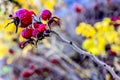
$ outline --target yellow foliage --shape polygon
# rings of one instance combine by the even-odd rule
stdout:
[[[53,11],[54,7],[56,3],[56,0],[40,0],[40,1],[42,5],[43,6],[47,9],[50,9],[48,10]]]
[[[94,36],[96,32],[94,28],[89,24],[87,24],[83,22],[79,24],[80,25],[76,27],[76,32],[77,34],[81,34],[82,36],[89,37],[93,37]]]
[[[111,47],[113,51],[118,52],[116,53],[120,54],[120,46],[119,45],[113,44]]]
[[[15,31],[15,27],[14,23],[12,23],[5,28],[4,27],[10,22],[12,21],[10,20],[4,20],[0,25],[0,30],[11,32]]]
[[[111,19],[106,17],[106,18],[103,19],[103,21],[109,24],[111,21]]]
[[[120,29],[119,27],[117,31],[115,30],[113,25],[111,24],[109,23],[111,23],[111,19],[109,18],[104,18],[103,21],[99,22],[96,22],[94,25],[94,27],[89,24],[87,24],[83,22],[78,25],[80,26],[77,26],[75,30],[76,30],[76,34],[81,35],[85,37],[86,37],[86,41],[85,39],[82,45],[82,48],[90,52],[92,52],[92,54],[97,55],[105,55],[106,51],[105,53],[105,45],[108,44],[112,44],[112,50],[118,53],[120,53],[120,46],[117,46],[120,44],[119,39],[120,41]],[[92,38],[87,38],[90,37]]]
[[[83,48],[88,50],[89,48],[96,47],[96,46],[93,39],[87,39],[83,42],[82,46]]]
[[[104,35],[106,39],[107,43],[114,43],[117,39],[117,33],[114,31],[109,31],[111,32],[106,32]]]
[[[87,50],[93,54],[93,55],[98,56],[99,55],[99,51],[97,47],[93,47],[95,48],[91,48]]]
[[[8,46],[0,42],[0,59],[1,59],[8,55],[8,48],[9,50]]]

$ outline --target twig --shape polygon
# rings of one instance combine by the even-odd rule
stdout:
[[[65,70],[62,69],[56,65],[55,64],[53,68],[53,64],[48,62],[47,60],[42,57],[32,56],[27,55],[26,57],[25,55],[25,58],[30,59],[36,62],[44,64],[43,63],[43,62],[46,63],[46,66],[55,71],[59,73],[59,75],[63,75],[62,76],[67,74]]]
[[[62,41],[65,43],[70,44],[68,45],[72,45],[70,46],[81,55],[81,54],[85,56],[87,56],[93,61],[100,66],[101,66],[107,70],[112,76],[115,80],[120,80],[120,77],[117,75],[112,67],[108,65],[104,62],[101,61],[95,56],[90,53],[85,51],[80,48],[75,44],[70,41],[67,40],[61,36],[56,32],[54,31],[52,31],[50,32],[58,36],[61,40]]]
[[[76,73],[78,73],[80,77],[80,73],[83,72],[80,70],[80,66],[71,59],[66,55],[65,54],[62,54],[62,52],[59,49],[54,46],[51,47],[53,50],[56,50],[59,51],[57,54],[57,55],[59,55],[59,57],[61,57],[64,58],[69,64],[72,65],[74,68],[76,68],[74,69]],[[87,76],[86,74],[83,73],[84,75]],[[60,52],[60,53],[59,52]],[[76,70],[75,69],[76,69]]]

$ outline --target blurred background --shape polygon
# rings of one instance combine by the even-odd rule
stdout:
[[[70,47],[71,46],[62,42],[54,35],[50,37],[39,42],[38,46],[37,48],[28,44],[24,49],[20,47],[21,43],[25,41],[25,39],[21,36],[20,31],[21,33],[22,28],[19,28],[17,33],[15,33],[15,24],[11,24],[6,28],[3,27],[12,20],[9,17],[9,15],[14,13],[17,10],[21,8],[26,8],[24,9],[32,10],[39,16],[42,10],[46,9],[50,10],[53,14],[55,16],[59,17],[61,20],[61,28],[60,28],[56,26],[54,29],[56,31],[65,38],[69,40],[74,42],[77,46],[84,50],[89,52],[97,57],[101,60],[105,62],[109,65],[113,67],[114,67],[116,73],[120,76],[120,0],[0,0],[0,80],[113,80],[113,77],[106,70],[99,66],[87,57],[80,55]],[[26,75],[31,72],[32,72],[34,71],[31,76],[27,77],[23,77],[23,73],[28,72]]]

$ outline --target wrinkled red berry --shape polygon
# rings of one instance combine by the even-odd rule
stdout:
[[[74,6],[75,12],[80,13],[82,12],[82,7],[80,5],[76,4],[75,3],[75,8]]]
[[[17,17],[20,19],[21,23],[20,27],[21,25],[21,27],[25,27],[31,24],[32,22],[32,16],[31,12],[27,11],[29,10],[23,9],[18,9],[14,14],[14,15],[12,16]]]
[[[43,10],[41,14],[41,18],[44,20],[49,20],[51,18],[52,14],[49,10]]]
[[[27,78],[31,76],[32,76],[33,72],[34,71],[28,70],[27,71],[23,71],[21,74],[21,75],[23,78]]]
[[[35,69],[34,72],[35,73],[38,75],[42,74],[41,73],[41,70],[37,69]]]
[[[46,29],[46,24],[40,24],[38,28],[37,28],[39,32],[44,32]]]
[[[114,24],[114,28],[115,26],[116,28],[119,27],[120,24]]]
[[[25,28],[29,25],[21,23],[20,27]]]
[[[47,67],[43,67],[43,72],[48,72],[49,74],[50,70],[48,67]]]
[[[108,55],[115,56],[118,54],[114,51],[110,50],[108,53],[110,54]]]
[[[59,63],[57,59],[51,59],[51,63],[56,64],[58,64]]]
[[[32,31],[32,36],[36,38],[38,33],[39,33],[38,29],[36,29]]]
[[[12,54],[14,54],[14,50],[13,49],[9,49],[9,53]]]
[[[26,39],[27,39],[31,38],[32,34],[32,29],[24,28],[21,33],[22,37]]]

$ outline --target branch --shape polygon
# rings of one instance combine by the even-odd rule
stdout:
[[[61,41],[70,45],[71,45],[71,47],[81,55],[87,56],[93,61],[100,66],[101,66],[107,70],[112,76],[115,80],[120,80],[120,77],[117,75],[112,67],[108,65],[104,62],[100,61],[97,57],[88,52],[85,51],[80,48],[75,44],[70,41],[67,40],[61,36],[56,32],[55,31],[51,31],[51,33],[52,33],[56,35],[57,35],[57,38],[58,36],[61,40]]]

